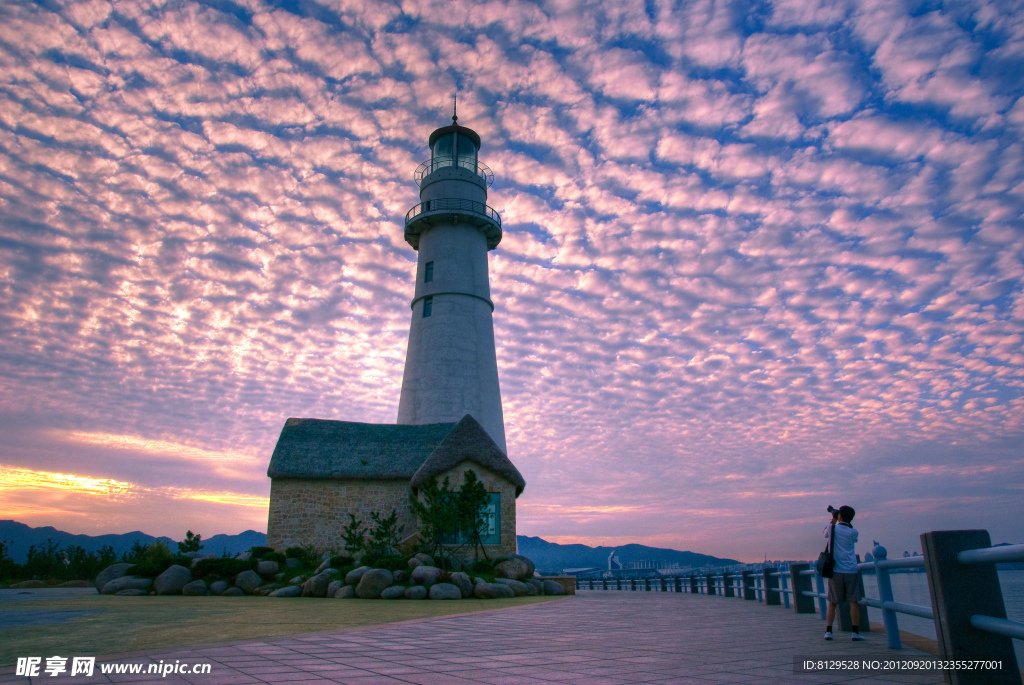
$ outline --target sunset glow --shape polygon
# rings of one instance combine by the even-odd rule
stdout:
[[[0,517],[82,533],[135,531],[175,537],[266,529],[267,467],[280,429],[289,416],[390,423],[397,419],[417,256],[403,238],[404,214],[420,200],[412,172],[428,155],[428,134],[449,122],[457,90],[459,121],[481,135],[480,159],[495,172],[488,202],[501,214],[503,237],[488,264],[508,454],[528,482],[516,511],[519,533],[553,540],[639,542],[742,559],[814,557],[827,505],[854,505],[862,539],[914,551],[926,529],[986,528],[996,542],[1024,542],[1019,506],[1024,470],[1024,16],[1014,1],[976,0],[950,4],[840,0],[550,2],[541,0],[265,3],[221,2],[56,1],[0,4],[0,388]]]

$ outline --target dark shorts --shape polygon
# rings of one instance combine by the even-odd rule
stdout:
[[[833,577],[829,579],[827,597],[829,603],[836,604],[842,604],[850,602],[857,602],[862,599],[862,595],[858,581],[858,574],[854,573],[834,573]]]

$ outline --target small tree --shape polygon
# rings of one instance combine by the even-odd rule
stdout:
[[[474,556],[478,548],[483,554],[485,559],[489,558],[481,540],[481,533],[487,524],[488,518],[486,512],[486,508],[490,501],[490,496],[482,482],[480,482],[473,470],[466,470],[464,474],[464,482],[458,493],[457,500],[458,527],[463,537],[473,545]]]
[[[191,530],[188,529],[185,540],[177,543],[179,554],[183,554],[191,552],[199,552],[202,548],[201,539],[201,535],[197,534],[194,535]]]
[[[366,546],[367,554],[374,559],[394,555],[393,549],[397,547],[403,527],[397,525],[397,511],[394,508],[388,516],[383,518],[375,512],[370,514],[374,527],[370,534],[370,540]]]
[[[485,509],[489,501],[489,494],[472,469],[464,472],[465,480],[460,489],[454,490],[447,476],[439,483],[435,480],[426,482],[420,489],[420,497],[410,496],[411,509],[420,521],[424,550],[442,560],[453,551],[458,551],[465,543],[473,544],[474,553],[478,547],[487,559],[480,534],[487,521]]]
[[[343,528],[343,538],[345,542],[345,548],[353,557],[358,558],[365,547],[366,543],[365,537],[367,530],[360,519],[356,519],[350,512],[350,523]]]

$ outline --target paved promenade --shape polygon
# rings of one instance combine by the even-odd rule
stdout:
[[[789,609],[712,596],[666,593],[588,591],[562,600],[512,609],[354,629],[146,652],[101,659],[109,663],[211,663],[209,675],[99,675],[99,663],[94,677],[36,677],[31,682],[116,683],[190,683],[201,685],[340,683],[362,685],[411,683],[421,685],[572,683],[592,685],[631,683],[755,684],[884,683],[943,683],[942,675],[835,673],[828,675],[794,673],[793,656],[811,659],[930,658],[918,650],[889,651],[883,636],[868,633],[866,642],[854,643],[842,632],[833,643],[823,641],[823,622],[814,615],[798,615]],[[30,682],[5,669],[0,684]]]

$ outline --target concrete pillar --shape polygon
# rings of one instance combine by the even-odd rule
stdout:
[[[722,578],[723,586],[723,596],[729,598],[735,597],[734,580],[735,576],[729,573],[723,572]]]
[[[815,613],[815,609],[814,598],[802,594],[804,591],[813,592],[813,582],[811,576],[800,575],[801,571],[810,570],[810,564],[804,563],[790,565],[790,574],[791,586],[794,590],[793,597],[793,607],[797,613]]]
[[[682,577],[676,576],[674,580],[675,590],[676,593],[683,593],[682,581]]]
[[[769,606],[777,605],[781,605],[781,597],[780,593],[776,592],[780,585],[778,577],[773,577],[772,573],[776,573],[776,569],[767,568],[763,570],[763,583],[765,604]]]
[[[717,594],[715,585],[716,585],[714,576],[710,574],[706,574],[705,577],[706,587],[706,591],[708,595],[713,595]]]
[[[690,576],[690,590],[691,594],[699,594],[699,580],[698,576]]]
[[[960,531],[932,531],[920,535],[941,660],[971,660],[1002,661],[1002,670],[958,670],[945,672],[947,680],[954,685],[1020,685],[1022,681],[1011,638],[983,631],[971,625],[971,616],[975,614],[1005,619],[1006,611],[995,564],[961,564],[956,557],[960,551],[991,547],[990,534],[984,530],[964,530]]]
[[[747,571],[741,572],[742,594],[744,600],[755,601],[757,599],[755,590],[752,586],[754,585],[754,577],[753,572]]]

